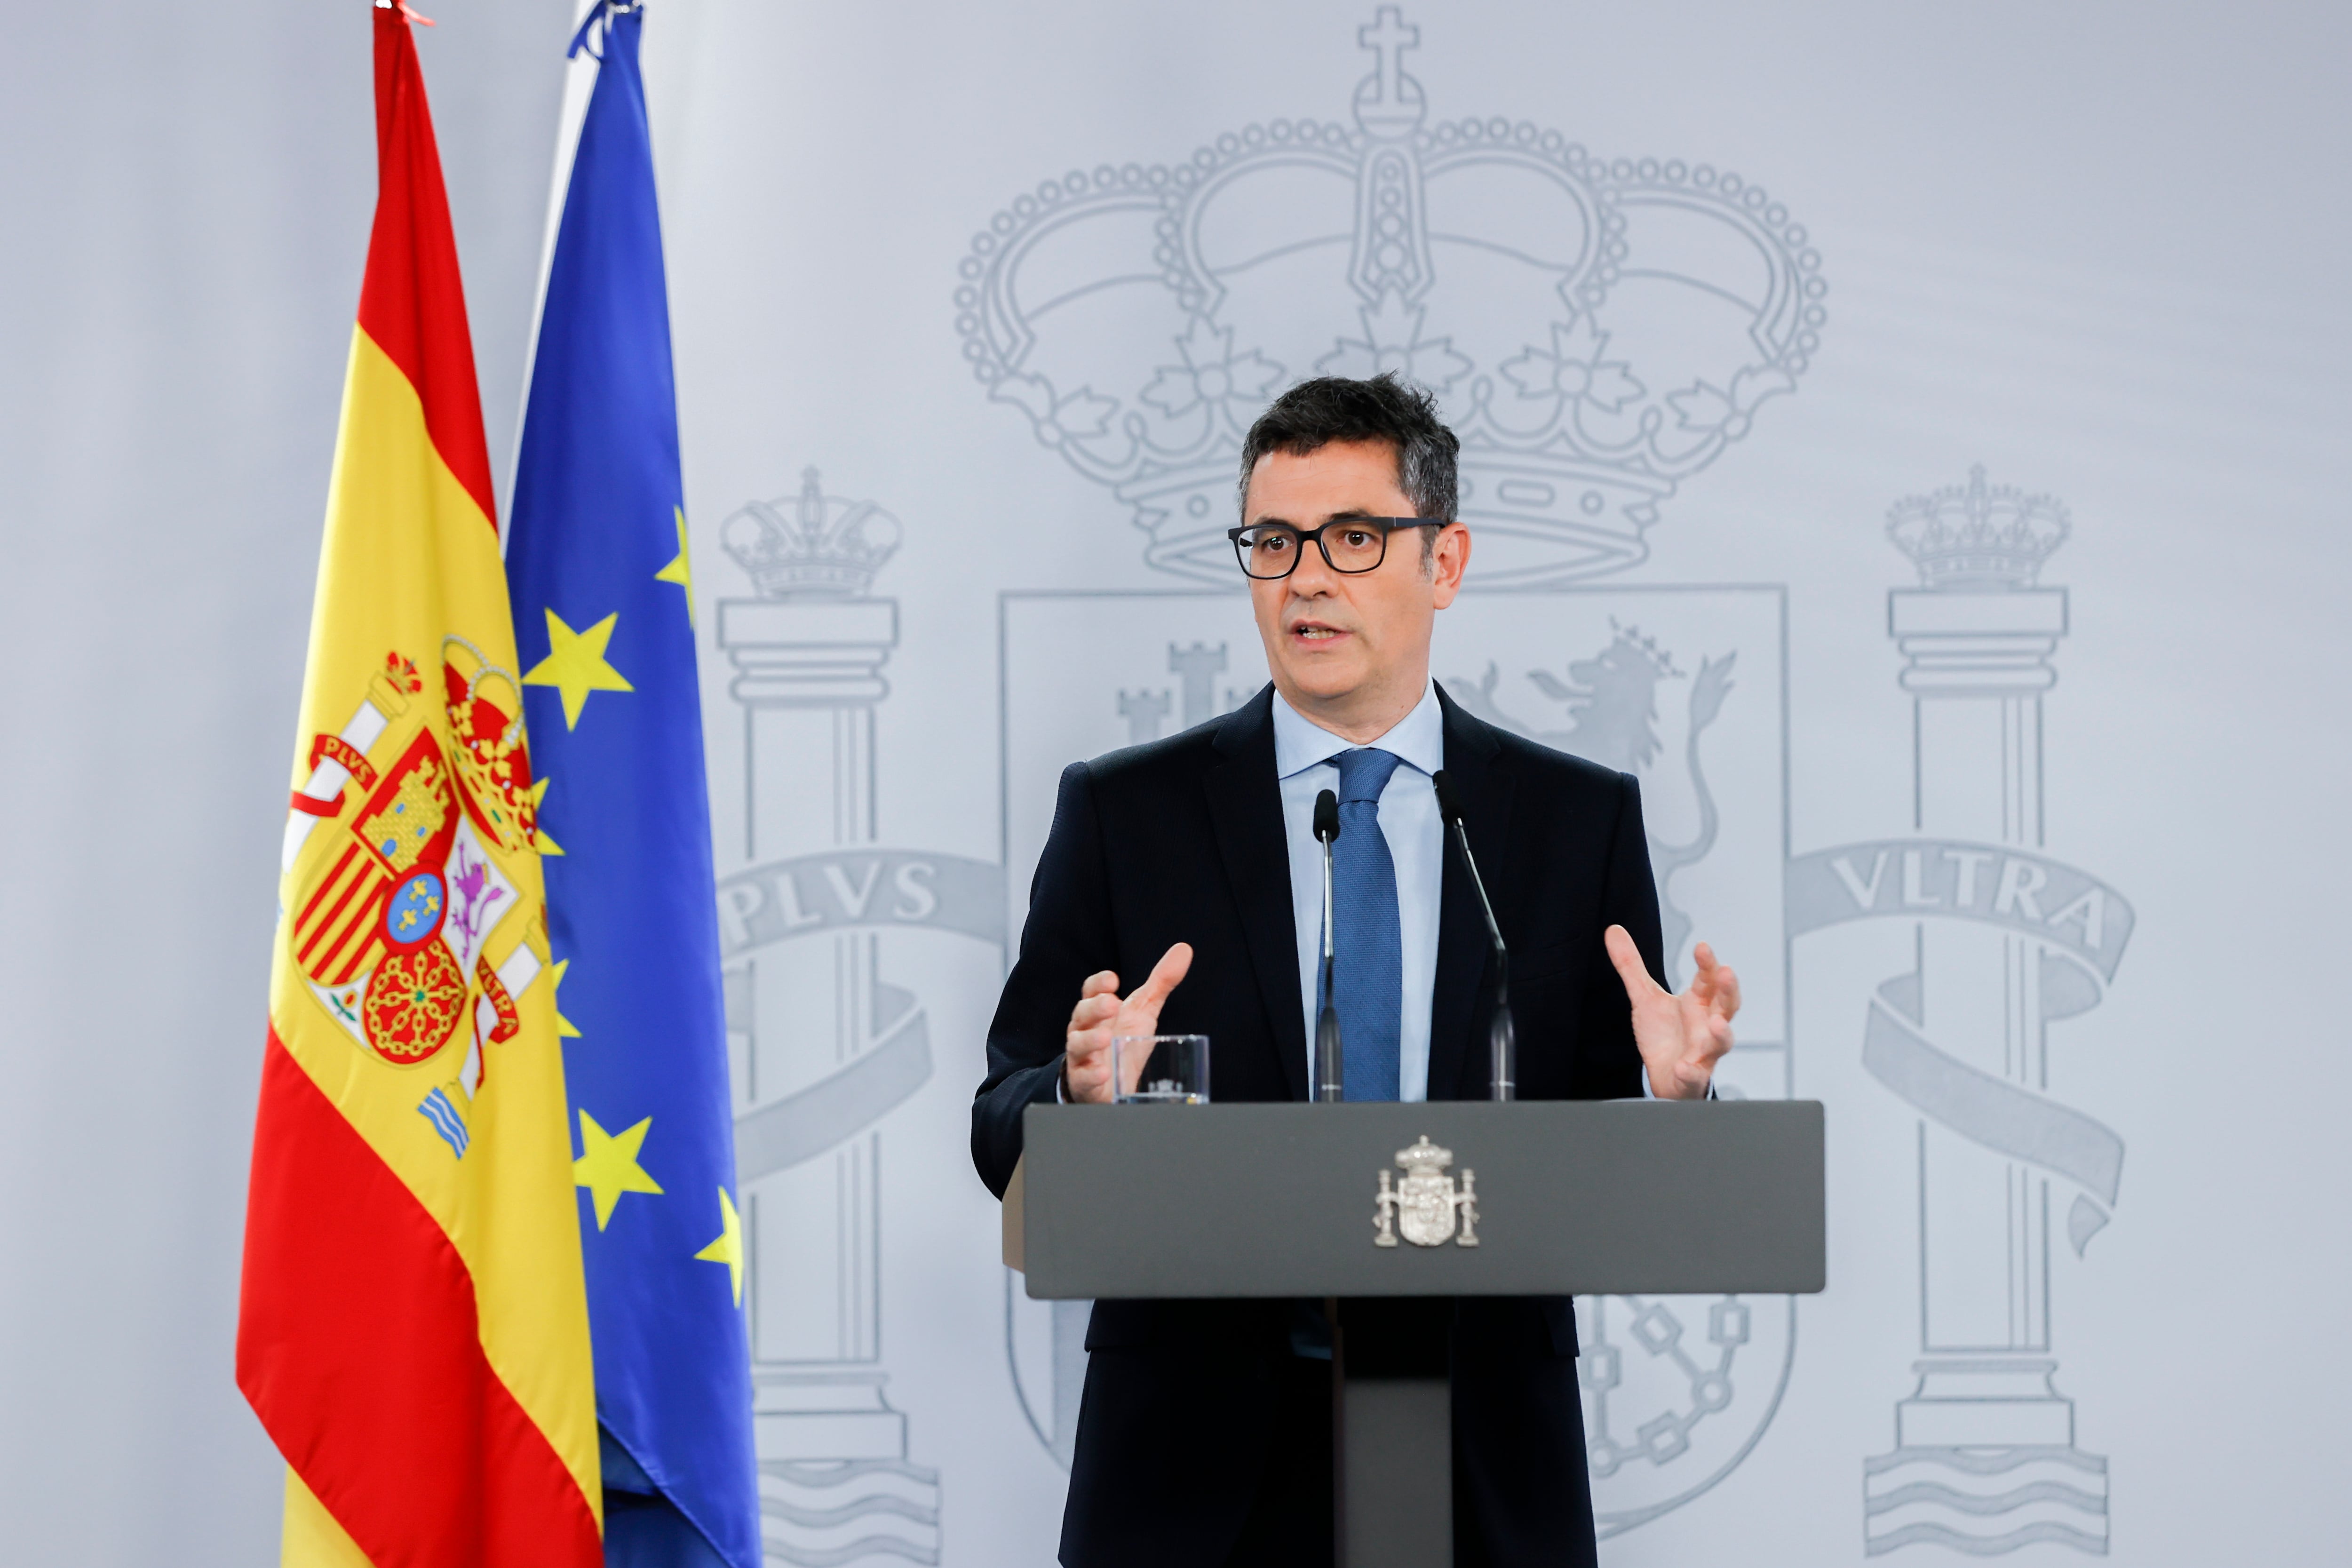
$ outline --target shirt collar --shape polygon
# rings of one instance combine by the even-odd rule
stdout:
[[[1272,697],[1277,778],[1286,779],[1306,769],[1327,763],[1358,744],[1321,728],[1292,708],[1277,689]],[[1387,751],[1424,774],[1433,774],[1444,766],[1444,718],[1432,679],[1416,706],[1386,733],[1365,744]]]

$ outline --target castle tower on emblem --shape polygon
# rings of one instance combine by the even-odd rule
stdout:
[[[2104,1127],[2048,1100],[2048,1025],[2094,1006],[2098,985],[2065,948],[2121,951],[2122,912],[2096,885],[2070,900],[2043,849],[2042,697],[2057,679],[2052,658],[2069,625],[2066,590],[2037,585],[2041,564],[2068,534],[2067,511],[2053,499],[1988,485],[1980,467],[1967,483],[1897,504],[1888,531],[1920,569],[1920,585],[1890,594],[1890,630],[1906,659],[1899,682],[1914,700],[1914,846],[1845,867],[1884,913],[1959,914],[1965,919],[1914,919],[1916,969],[1881,986],[1869,1012],[1864,1064],[1916,1109],[1921,1293],[1916,1385],[1895,1407],[1895,1449],[1865,1462],[1865,1542],[1872,1555],[1927,1544],[1979,1556],[2049,1542],[2103,1555],[2108,1546],[2106,1461],[2077,1448],[2074,1403],[2057,1390],[2051,1314],[2053,1201],[2063,1202],[2068,1177],[2078,1190],[2058,1226],[2077,1254],[2107,1219],[2123,1147]]]
[[[771,1559],[797,1564],[940,1561],[938,1473],[908,1463],[908,1415],[890,1405],[882,1363],[879,1237],[881,1134],[870,1123],[929,1075],[922,1015],[913,995],[881,978],[883,937],[853,928],[878,890],[848,856],[875,841],[875,711],[890,689],[881,672],[898,640],[897,603],[868,589],[900,539],[898,521],[872,504],[826,497],[813,468],[797,497],[745,506],[724,525],[723,544],[751,579],[757,597],[720,602],[717,637],[737,671],[729,690],[745,708],[745,861],[772,863],[762,900],[782,907],[722,909],[722,919],[755,913],[785,936],[730,969],[728,990],[749,1258],[747,1289],[766,1548]]]

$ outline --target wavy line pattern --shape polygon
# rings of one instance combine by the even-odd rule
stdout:
[[[2001,1448],[1908,1447],[1865,1458],[1864,1527],[1866,1553],[1874,1557],[1914,1544],[1937,1545],[1967,1555],[1990,1558],[2038,1543],[2056,1544],[2100,1557],[2108,1553],[2107,1464],[2105,1458],[2059,1445],[2028,1445]]]
[[[806,1528],[827,1528],[847,1523],[863,1515],[877,1513],[895,1514],[926,1525],[938,1525],[940,1510],[896,1496],[879,1495],[861,1499],[836,1508],[822,1510],[798,1508],[774,1498],[761,1498],[761,1513]]]
[[[890,1560],[934,1566],[940,1561],[939,1472],[899,1460],[878,1459],[820,1463],[767,1460],[761,1465],[763,1551],[767,1560],[804,1568],[838,1568],[846,1564]]]
[[[1996,1536],[1972,1536],[1939,1524],[1921,1522],[1868,1540],[1867,1553],[1875,1556],[1913,1544],[1938,1545],[1967,1555],[1982,1557],[2005,1553],[2031,1544],[2052,1543],[2072,1547],[2091,1555],[2107,1555],[2107,1539],[2054,1522],[2041,1521]]]
[[[800,1548],[768,1538],[763,1541],[763,1552],[770,1560],[789,1563],[800,1568],[835,1568],[865,1559],[886,1556],[926,1565],[936,1565],[940,1560],[938,1548],[919,1545],[896,1537],[867,1537],[841,1547],[814,1550]]]
[[[1867,1498],[1866,1513],[1876,1515],[1914,1504],[1927,1504],[1973,1515],[1990,1515],[2008,1512],[2034,1502],[2055,1502],[2090,1514],[2105,1514],[2106,1499],[2058,1482],[2040,1481],[1990,1495],[1964,1492],[1937,1482],[1911,1482]]]

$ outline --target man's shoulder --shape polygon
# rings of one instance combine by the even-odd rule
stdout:
[[[1107,752],[1071,766],[1082,771],[1097,794],[1147,793],[1196,778],[1203,772],[1231,761],[1255,738],[1260,728],[1270,728],[1268,688],[1236,710],[1210,719],[1179,733]]]
[[[1494,762],[1538,790],[1560,791],[1580,799],[1616,795],[1639,785],[1633,776],[1540,742],[1482,719],[1453,704],[1448,698],[1449,731],[1488,752]]]
[[[1551,747],[1510,731],[1496,730],[1500,754],[1510,758],[1514,768],[1542,784],[1585,794],[1617,794],[1634,782],[1630,775],[1589,760]]]
[[[1084,770],[1095,788],[1113,790],[1151,786],[1195,773],[1216,760],[1213,741],[1216,720],[1178,734],[1118,749],[1072,765]]]

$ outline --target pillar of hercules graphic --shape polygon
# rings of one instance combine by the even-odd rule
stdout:
[[[1910,1393],[1895,1405],[1895,1452],[1875,1461],[1881,1482],[1924,1481],[1939,1495],[1948,1485],[1984,1499],[1949,1520],[1908,1527],[1948,1544],[1966,1536],[1981,1551],[2014,1545],[2016,1485],[2049,1466],[2084,1506],[2069,1508],[2059,1540],[2104,1542],[2105,1462],[2074,1452],[2074,1402],[2057,1391],[2050,1312],[2053,1204],[2065,1201],[2044,1172],[1964,1136],[1928,1115],[1916,1123],[1920,1352]],[[1946,852],[1961,905],[1971,879],[2001,875],[2000,848],[2043,851],[2043,698],[2058,678],[2052,659],[2069,626],[2066,590],[2032,585],[2040,556],[2063,537],[2063,517],[2031,543],[2024,525],[2007,543],[2019,558],[1990,547],[1979,561],[1920,558],[1925,585],[1891,594],[1889,629],[1906,660],[1898,681],[1913,699],[1914,828],[1925,839],[1987,846],[1987,852]],[[2043,943],[2011,928],[1955,920],[1921,920],[1915,927],[1919,963],[1901,1008],[1936,1047],[1976,1070],[2041,1096],[2048,1091]],[[1873,1530],[1873,1552],[1906,1543]],[[1980,473],[1969,487],[1972,504],[1986,497]],[[1885,1525],[1900,1514],[1886,1499]]]
[[[898,540],[895,521],[867,506],[828,500],[811,469],[798,501],[750,506],[728,525],[727,548],[751,573],[760,598],[723,602],[717,638],[734,671],[729,692],[745,710],[745,861],[755,866],[846,850],[876,842],[875,711],[890,689],[882,671],[898,640],[898,603],[864,592]],[[801,1510],[864,1512],[878,1485],[920,1512],[891,1503],[877,1524],[911,1523],[907,1540],[884,1543],[893,1560],[937,1562],[936,1491],[935,1478],[908,1467],[908,1417],[890,1405],[882,1362],[879,1189],[882,1134],[858,1126],[839,1138],[781,1170],[745,1173],[744,1198],[756,1440],[764,1478],[788,1484]],[[880,939],[866,930],[823,930],[761,946],[730,979],[739,1120],[806,1091],[840,1073],[906,1022],[915,998],[878,976]],[[816,924],[830,877],[823,868],[782,879],[794,900],[784,925]],[[804,1560],[769,1520],[770,1555]]]

